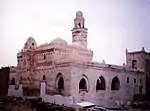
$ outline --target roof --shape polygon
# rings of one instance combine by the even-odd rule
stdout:
[[[54,39],[52,42],[51,40],[51,44],[66,45],[68,45],[66,41],[64,39],[60,38],[58,38]]]

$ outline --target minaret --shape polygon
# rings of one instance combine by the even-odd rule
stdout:
[[[84,27],[84,24],[85,20],[83,16],[83,13],[80,11],[79,10],[76,14],[76,18],[74,20],[74,28],[70,31],[72,31],[72,43],[75,42],[77,42],[82,45],[86,48],[87,48],[87,28]]]

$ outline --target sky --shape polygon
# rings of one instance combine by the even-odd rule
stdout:
[[[94,61],[100,61],[105,60],[105,62],[111,64],[122,65],[125,61],[125,49],[128,49],[128,51],[136,51],[141,50],[144,46],[146,51],[150,51],[150,0],[0,0],[0,67],[5,66],[17,66],[17,54],[23,47],[28,37],[32,36],[36,41],[38,45],[51,42],[54,38],[60,37],[66,40],[70,44],[72,39],[71,30],[74,26],[74,22],[73,20],[77,11],[82,11],[85,19],[85,27],[88,28],[88,48],[94,51]]]

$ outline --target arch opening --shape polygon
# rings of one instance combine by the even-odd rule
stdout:
[[[46,76],[44,74],[42,80],[46,80]]]
[[[64,89],[64,81],[63,77],[60,77],[58,81],[58,89],[60,90]]]
[[[79,90],[87,90],[87,83],[85,79],[83,78],[82,78],[79,83]]]
[[[106,90],[106,86],[104,77],[102,76],[100,76],[98,80],[97,78],[96,89],[97,90]]]
[[[111,84],[111,90],[119,90],[120,88],[120,82],[118,78],[119,77],[114,77]]]
[[[136,60],[132,60],[132,67],[133,69],[137,69],[137,61]]]

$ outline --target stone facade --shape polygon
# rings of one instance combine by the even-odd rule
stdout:
[[[60,38],[55,39],[49,43],[43,44],[38,47],[33,37],[29,37],[25,44],[23,49],[17,54],[17,58],[18,62],[17,66],[11,70],[10,79],[10,83],[17,85],[22,84],[23,92],[23,96],[40,96],[41,83],[45,83],[45,93],[50,96],[61,95],[64,97],[72,97],[73,103],[84,101],[89,101],[94,103],[98,105],[105,105],[103,106],[112,105],[116,105],[117,101],[125,102],[129,100],[132,100],[135,94],[140,94],[144,95],[146,92],[146,78],[144,57],[150,58],[146,55],[147,53],[143,50],[138,53],[135,52],[130,52],[126,51],[126,56],[127,60],[125,65],[124,63],[123,66],[118,66],[104,63],[105,61],[101,62],[97,62],[93,61],[93,51],[87,48],[87,28],[85,28],[85,20],[81,11],[78,11],[74,20],[74,27],[72,30],[72,43],[68,45],[66,41]],[[132,53],[137,53],[133,55]]]

